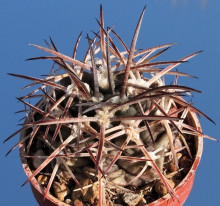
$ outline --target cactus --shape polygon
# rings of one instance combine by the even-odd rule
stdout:
[[[195,151],[195,142],[194,137],[198,136],[211,138],[195,128],[190,123],[188,112],[192,111],[207,118],[213,122],[208,116],[184,100],[182,96],[201,91],[185,86],[177,85],[177,78],[181,76],[186,77],[195,77],[172,69],[200,53],[200,51],[187,56],[177,61],[153,61],[174,44],[166,44],[143,50],[135,48],[145,9],[143,9],[136,27],[131,44],[130,50],[113,28],[104,29],[103,10],[100,6],[100,20],[97,20],[100,30],[91,38],[87,33],[88,49],[82,62],[76,59],[76,52],[82,33],[78,37],[71,58],[59,52],[51,38],[49,44],[46,40],[46,47],[31,45],[50,54],[50,56],[33,57],[27,60],[49,59],[54,62],[50,74],[43,79],[17,74],[10,75],[32,81],[33,82],[24,88],[35,87],[33,91],[17,99],[25,105],[23,112],[27,115],[21,128],[5,140],[6,142],[17,134],[22,133],[20,140],[8,153],[21,144],[25,146],[25,157],[33,173],[24,183],[25,184],[35,177],[43,188],[45,199],[49,192],[62,201],[71,205],[79,203],[90,205],[139,205],[148,203],[168,193],[175,199],[177,198],[174,189],[187,173],[194,159]],[[173,84],[165,85],[165,75],[175,76]],[[113,40],[112,36],[117,39],[125,50],[120,52]],[[27,102],[32,99],[39,99],[35,105]]]

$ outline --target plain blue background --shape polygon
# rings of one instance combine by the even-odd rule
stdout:
[[[199,50],[205,51],[188,62],[178,67],[179,70],[196,76],[200,79],[193,79],[181,78],[180,83],[204,91],[204,94],[195,94],[193,101],[195,106],[203,111],[216,121],[217,127],[202,117],[201,122],[204,133],[219,139],[219,133],[220,117],[219,113],[220,63],[220,1],[216,0],[135,0],[108,0],[104,1],[84,0],[79,1],[69,0],[21,0],[17,1],[11,0],[0,0],[0,77],[1,99],[0,103],[1,117],[1,142],[18,128],[18,120],[23,116],[13,114],[18,110],[23,109],[22,105],[14,98],[25,94],[18,90],[28,82],[6,75],[7,72],[38,76],[48,73],[52,63],[47,61],[24,62],[27,58],[46,54],[28,45],[30,43],[44,45],[44,39],[53,38],[59,50],[66,54],[71,55],[74,43],[79,33],[83,31],[83,37],[92,30],[97,31],[98,27],[95,18],[99,18],[99,6],[101,2],[104,10],[105,25],[111,26],[116,25],[115,29],[129,47],[136,23],[145,4],[147,7],[136,48],[146,48],[162,44],[175,42],[179,43],[170,49],[163,55],[162,60],[177,60],[184,56]],[[0,163],[1,167],[0,174],[0,206],[33,206],[37,205],[28,185],[20,188],[26,177],[22,169],[17,148],[5,159],[4,155],[18,140],[18,136],[5,144],[0,143]],[[220,167],[219,162],[220,152],[218,143],[205,139],[203,156],[196,174],[195,184],[185,206],[191,206],[198,205],[203,206],[210,205],[215,206],[219,205],[220,189],[219,171]],[[82,38],[77,57],[81,60],[87,46],[86,38]]]

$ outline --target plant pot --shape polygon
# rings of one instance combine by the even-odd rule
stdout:
[[[168,194],[157,200],[151,203],[147,204],[147,206],[167,206],[165,205],[174,206],[178,206],[183,205],[189,194],[193,185],[194,177],[195,177],[195,173],[200,161],[203,149],[203,138],[197,136],[195,139],[196,153],[194,161],[189,172],[188,173],[178,186],[174,189],[178,197],[178,201],[173,199],[169,194]],[[61,206],[69,206],[69,205],[61,201],[49,194],[48,194],[46,198],[44,200],[43,189],[40,184],[39,184],[35,178],[32,178],[30,182],[31,188],[34,195],[37,201],[40,206],[54,206],[58,205]],[[22,157],[25,155],[25,145],[23,144],[21,145],[20,146],[20,152],[22,165],[25,172],[28,177],[29,177],[32,173],[27,163],[27,162],[26,158]],[[195,127],[198,131],[201,131],[201,127],[198,119],[195,113],[193,112],[189,112],[188,115],[188,121],[190,121],[190,124]],[[20,138],[24,138],[22,133]]]

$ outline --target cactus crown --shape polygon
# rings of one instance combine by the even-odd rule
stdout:
[[[181,168],[178,155],[183,155],[193,159],[194,154],[189,145],[194,143],[193,136],[203,136],[202,132],[190,125],[188,119],[188,112],[192,111],[204,116],[212,121],[209,117],[182,99],[182,95],[188,95],[192,92],[201,92],[195,89],[177,84],[177,76],[193,77],[193,76],[173,70],[178,65],[187,61],[200,52],[196,52],[177,61],[152,61],[174,44],[167,44],[139,51],[135,47],[145,9],[144,7],[134,33],[130,49],[126,45],[117,33],[110,27],[105,31],[102,7],[100,7],[100,20],[97,20],[101,31],[95,34],[94,38],[87,37],[89,47],[82,62],[76,59],[76,52],[80,39],[80,33],[75,45],[72,58],[60,53],[51,38],[50,43],[46,42],[48,48],[35,45],[34,46],[52,55],[32,58],[27,60],[49,59],[55,63],[50,74],[43,79],[16,74],[9,74],[14,76],[33,81],[28,87],[35,85],[41,85],[30,93],[18,99],[25,105],[25,112],[27,116],[22,128],[6,139],[6,141],[22,131],[23,135],[19,142],[9,152],[20,144],[25,144],[25,157],[33,173],[24,184],[36,177],[45,189],[45,198],[49,192],[54,193],[60,200],[65,201],[70,194],[76,199],[81,199],[90,204],[106,205],[115,199],[118,191],[120,195],[122,204],[129,204],[127,194],[134,195],[138,201],[146,202],[146,198],[143,193],[145,185],[150,185],[159,179],[171,196],[175,197],[175,193],[166,176],[168,165],[172,164],[175,168],[176,175]],[[61,188],[63,184],[68,186],[68,190],[64,187],[67,192],[61,198],[56,192],[56,188]],[[175,82],[171,85],[165,85],[164,75],[173,75]],[[125,50],[119,51],[111,37],[117,38]],[[41,98],[35,106],[26,101],[32,98]],[[82,194],[84,189],[91,190],[92,196]],[[43,177],[47,177],[44,183],[39,179]]]

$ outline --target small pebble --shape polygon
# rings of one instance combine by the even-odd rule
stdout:
[[[123,196],[123,199],[125,203],[129,206],[135,206],[143,199],[143,195],[141,194],[127,193],[126,192]]]
[[[64,201],[65,197],[68,193],[68,191],[67,187],[65,183],[61,183],[54,181],[53,184],[53,188],[56,196],[60,201]]]
[[[70,205],[74,204],[73,203],[71,199],[66,199],[65,202],[66,203]]]
[[[80,199],[75,199],[77,200],[74,200],[73,206],[84,206],[82,201],[78,200]]]
[[[182,153],[177,153],[177,157],[179,160],[182,156]]]
[[[95,201],[95,200],[98,196],[99,191],[98,190],[98,185],[93,183],[91,179],[87,178],[88,179],[82,179],[84,180],[80,181],[80,184],[82,187],[83,189],[81,190],[73,191],[72,195],[72,199],[74,200],[78,199],[82,199],[88,202],[93,205]],[[74,190],[80,188],[79,185],[76,185],[74,189]],[[88,186],[90,187],[83,188],[83,187]]]
[[[40,175],[37,177],[37,181],[42,185],[43,185],[47,184],[48,180],[48,177],[44,175]]]
[[[171,173],[177,171],[178,169],[175,164],[171,162],[169,165],[169,170]]]
[[[160,179],[159,182],[158,180],[154,186],[154,189],[158,195],[163,196],[167,194],[167,192],[168,192],[166,187]]]

